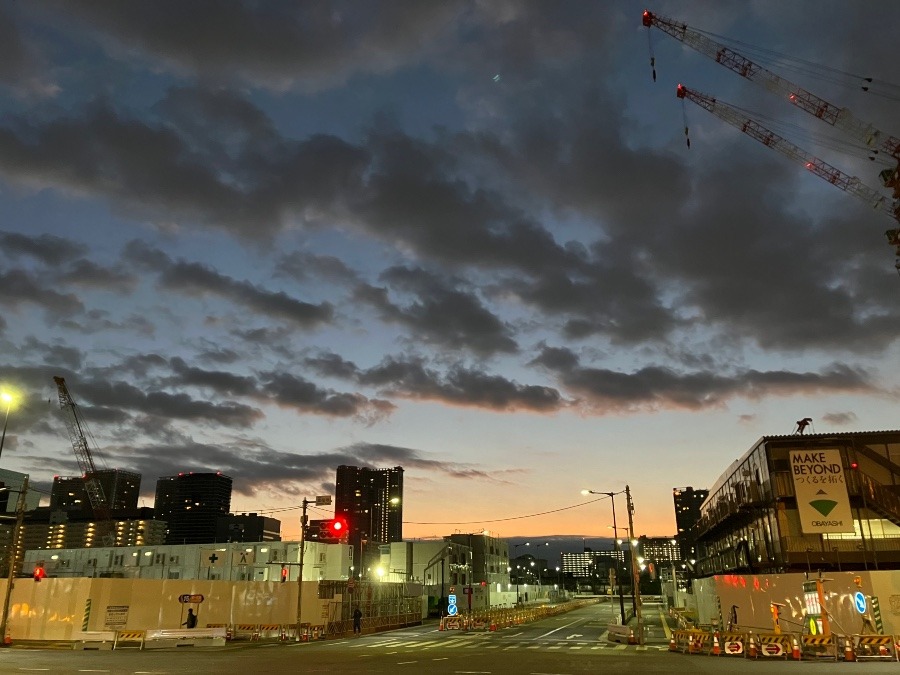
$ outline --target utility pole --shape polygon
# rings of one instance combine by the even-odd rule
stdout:
[[[16,522],[11,538],[8,565],[8,573],[0,624],[0,644],[4,645],[9,644],[6,640],[8,628],[8,618],[12,587],[15,579],[15,570],[24,517],[29,478],[25,476],[17,501]]]
[[[633,525],[633,513],[634,509],[630,492],[630,488],[627,484],[625,488],[628,514],[628,522],[630,542],[632,573],[633,595],[633,608],[637,619],[638,637],[638,644],[644,645],[644,635],[640,591],[640,571],[637,565],[637,558],[635,548],[635,541]]]
[[[296,641],[301,641],[302,613],[303,568],[304,562],[305,536],[308,521],[307,512],[307,508],[309,504],[315,503],[316,500],[308,500],[304,498],[302,502],[301,530],[300,534],[298,578],[298,593],[296,627]]]
[[[299,553],[298,578],[298,591],[296,627],[296,641],[301,641],[302,613],[303,568],[304,564],[305,544],[305,536],[308,523],[307,510],[308,505],[313,504],[317,506],[328,506],[332,503],[330,494],[323,496],[318,496],[313,500],[302,499],[302,504],[301,527]]]

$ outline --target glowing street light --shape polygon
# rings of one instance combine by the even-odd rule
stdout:
[[[0,455],[2,455],[2,451],[4,444],[7,431],[10,412],[11,408],[17,397],[8,391],[5,390],[0,393],[0,400],[6,407],[5,419],[1,437],[0,438]]]

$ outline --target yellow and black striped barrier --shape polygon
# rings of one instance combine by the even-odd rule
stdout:
[[[855,660],[897,660],[897,653],[895,640],[893,636],[889,635],[857,635],[852,637]]]
[[[792,650],[791,637],[786,634],[770,633],[772,634],[758,634],[754,635],[757,657],[783,658],[786,659],[790,657]]]
[[[837,640],[834,634],[828,635],[803,635],[801,639],[802,653],[805,656],[810,656],[817,659],[822,658],[832,658],[836,661],[838,658]]]
[[[122,643],[138,643],[136,647],[140,650],[143,649],[146,633],[144,630],[118,630],[116,633],[113,649],[117,649],[121,647]]]

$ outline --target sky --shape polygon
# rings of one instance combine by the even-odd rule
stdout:
[[[486,530],[499,537],[607,537],[612,523],[609,499],[579,493],[632,491],[635,535],[674,534],[673,486],[707,487],[762,436],[790,434],[806,416],[814,433],[895,429],[900,369],[900,279],[883,232],[897,223],[693,104],[675,98],[678,83],[741,107],[793,142],[883,193],[876,173],[890,164],[883,155],[870,160],[856,142],[659,31],[640,25],[645,8],[743,48],[770,69],[897,137],[899,87],[891,84],[900,4],[879,2],[744,1],[635,3],[606,1],[318,2],[0,0],[0,384],[22,395],[10,415],[0,466],[28,474],[45,491],[54,475],[79,474],[51,378],[63,376],[89,427],[97,465],[142,473],[142,505],[152,506],[156,479],[184,471],[221,471],[234,479],[232,510],[281,518],[284,538],[297,538],[301,500],[332,493],[337,465],[405,468],[404,536],[415,539]],[[619,526],[626,522],[624,495],[615,499]],[[851,74],[873,77],[867,93]]]

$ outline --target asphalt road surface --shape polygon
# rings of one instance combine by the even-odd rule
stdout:
[[[316,673],[408,675],[574,675],[585,673],[736,673],[812,673],[851,670],[858,673],[898,672],[897,663],[822,663],[775,660],[747,660],[735,657],[691,656],[670,652],[658,607],[644,606],[651,637],[645,646],[617,644],[607,641],[608,605],[594,605],[534,623],[492,632],[439,631],[434,624],[353,638],[305,643],[232,643],[220,648],[175,648],[163,650],[71,651],[14,648],[0,650],[0,673],[77,673],[149,675],[252,673]]]

